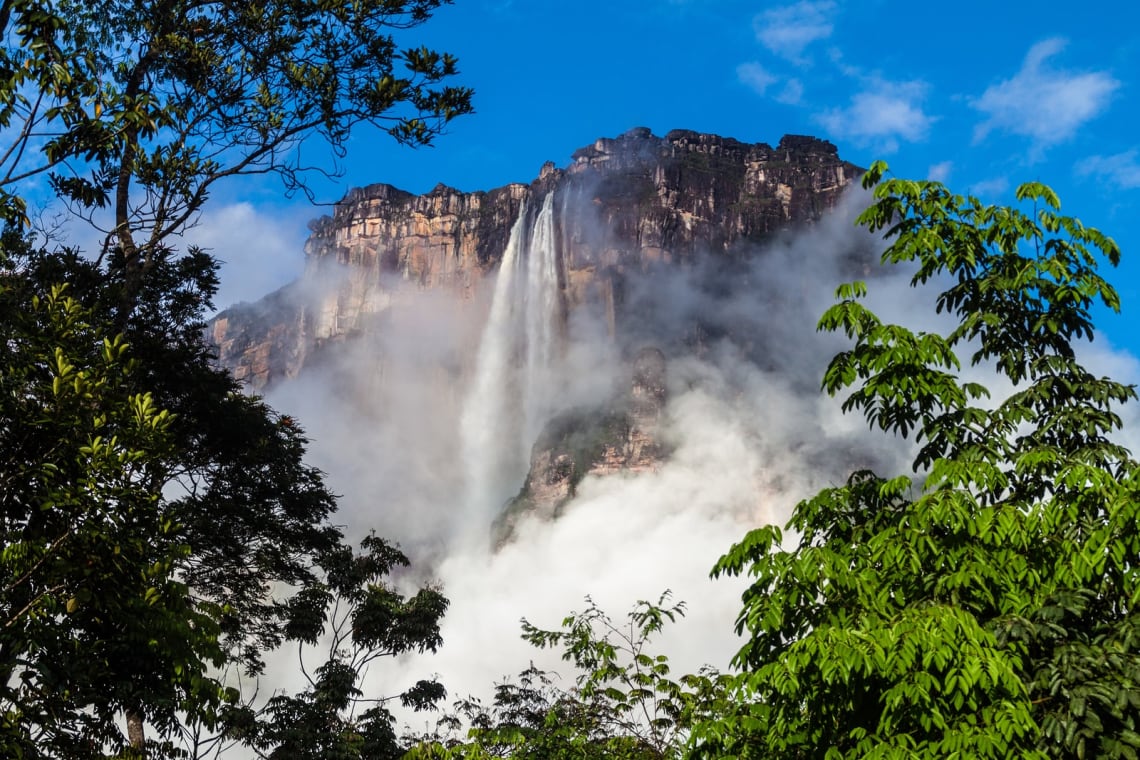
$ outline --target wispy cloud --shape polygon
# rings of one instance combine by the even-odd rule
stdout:
[[[811,43],[830,37],[833,30],[832,16],[838,5],[831,0],[802,0],[795,4],[766,10],[755,17],[753,23],[757,38],[767,49],[779,56],[797,63],[804,63],[803,52]]]
[[[974,142],[982,140],[992,131],[1002,131],[1032,139],[1034,153],[1073,137],[1081,127],[1104,111],[1121,83],[1104,70],[1083,72],[1055,68],[1049,65],[1050,60],[1064,49],[1066,41],[1060,38],[1050,38],[1037,43],[1031,47],[1018,74],[991,86],[970,105],[987,116],[974,130]]]
[[[890,82],[877,77],[868,79],[866,88],[852,96],[848,106],[824,111],[814,118],[833,137],[850,140],[863,145],[869,145],[885,153],[896,152],[900,141],[917,142],[924,140],[934,119],[922,110],[927,88],[924,82]]]
[[[936,182],[946,182],[952,172],[953,166],[952,161],[942,161],[929,167],[927,174],[927,179]]]
[[[786,83],[780,93],[775,96],[776,101],[789,105],[798,105],[801,101],[803,96],[804,88],[802,83],[799,79],[791,78]]]
[[[757,62],[740,63],[736,71],[738,81],[746,86],[757,94],[763,96],[767,95],[772,88],[783,81],[783,86],[771,96],[775,101],[788,105],[798,105],[802,99],[804,90],[802,82],[797,78],[790,78],[785,81],[779,76],[773,73]]]
[[[1000,195],[1006,192],[1009,188],[1010,183],[1008,178],[1003,176],[999,176],[972,183],[969,188],[969,192],[974,195],[985,198],[992,198]]]
[[[778,82],[779,78],[767,70],[757,62],[747,62],[740,64],[737,68],[737,76],[738,80],[759,95],[764,95],[769,88]]]
[[[225,308],[241,301],[252,301],[298,277],[304,264],[299,254],[305,237],[305,210],[271,211],[260,209],[245,201],[229,205],[208,206],[199,224],[189,229],[184,236],[185,243],[203,247],[222,262],[221,287],[214,301],[219,308]]]
[[[1075,170],[1078,176],[1093,177],[1114,187],[1123,190],[1140,188],[1140,157],[1136,148],[1108,156],[1095,155],[1081,161],[1076,165]]]

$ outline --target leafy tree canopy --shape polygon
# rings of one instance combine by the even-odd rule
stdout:
[[[435,587],[424,587],[408,598],[394,588],[389,576],[410,563],[399,549],[374,535],[364,539],[359,554],[342,548],[328,564],[327,575],[318,583],[309,585],[290,599],[288,633],[300,648],[299,659],[308,687],[298,695],[276,694],[260,709],[250,705],[235,707],[228,716],[227,729],[214,743],[220,751],[236,739],[255,748],[260,756],[274,760],[323,760],[330,757],[395,760],[405,754],[394,730],[394,717],[386,705],[393,700],[412,710],[431,710],[446,692],[436,680],[422,680],[398,694],[376,697],[364,693],[363,678],[373,660],[414,652],[436,651],[442,643],[438,626],[449,603]],[[326,649],[324,662],[310,672],[304,653],[320,646]]]
[[[684,603],[670,604],[668,591],[654,603],[641,600],[623,620],[614,620],[587,597],[587,608],[564,619],[560,630],[545,630],[523,621],[523,637],[539,648],[561,648],[563,659],[573,664],[576,674],[572,688],[559,687],[556,675],[531,667],[521,673],[517,681],[497,684],[491,706],[471,697],[457,702],[457,713],[443,718],[440,732],[420,739],[407,756],[407,760],[482,760],[499,757],[520,760],[655,760],[680,757],[693,725],[719,713],[724,707],[725,677],[706,667],[700,673],[673,678],[667,656],[651,653],[651,641],[666,625],[684,614]],[[456,739],[455,731],[468,727],[466,739]]]
[[[441,131],[450,119],[470,111],[470,90],[450,84],[457,62],[449,55],[414,46],[400,49],[396,35],[423,22],[448,0],[0,0],[0,217],[17,225],[27,222],[23,192],[29,179],[46,175],[54,192],[94,223],[110,210],[106,241],[95,261],[69,250],[37,249],[9,228],[2,241],[3,418],[0,418],[0,448],[5,456],[0,518],[6,547],[0,560],[0,715],[4,741],[27,757],[92,757],[120,751],[124,742],[112,721],[125,713],[131,753],[173,752],[171,743],[220,725],[239,696],[221,686],[215,667],[258,674],[264,668],[263,654],[299,636],[298,616],[312,611],[289,600],[290,591],[347,587],[334,581],[348,551],[332,519],[335,503],[320,473],[303,462],[306,438],[294,419],[277,414],[216,367],[200,338],[217,284],[217,264],[204,250],[175,251],[169,236],[186,229],[221,178],[252,173],[278,173],[289,189],[303,188],[305,174],[318,165],[307,157],[310,137],[322,138],[340,156],[351,128],[366,122],[384,127],[397,141],[423,146]],[[370,643],[396,652],[435,640],[424,615],[442,614],[442,596],[420,613],[426,628],[402,631],[403,639]]]
[[[151,721],[167,734],[178,725],[183,710],[212,725],[227,694],[221,683],[202,674],[224,662],[220,623],[225,613],[222,603],[195,599],[175,569],[184,567],[191,550],[186,530],[156,492],[172,475],[175,418],[156,404],[152,394],[135,391],[139,363],[121,337],[107,338],[90,312],[60,284],[38,293],[10,271],[0,281],[0,456],[5,464],[0,493],[0,752],[6,757],[94,757],[105,747],[121,746],[122,734],[115,726],[118,713],[145,701]]]
[[[1140,615],[1140,498],[1137,463],[1112,437],[1122,423],[1116,409],[1136,396],[1134,388],[1089,372],[1079,361],[1073,344],[1094,334],[1089,309],[1098,301],[1116,310],[1118,295],[1096,270],[1100,258],[1116,264],[1120,251],[1110,238],[1061,213],[1058,197],[1041,183],[1020,186],[1017,207],[988,206],[931,182],[882,179],[886,166],[876,163],[863,179],[876,200],[859,218],[863,227],[886,234],[884,262],[914,267],[913,284],[939,287],[937,309],[952,321],[945,336],[885,323],[860,302],[867,289],[861,282],[843,286],[819,328],[844,332],[854,344],[831,361],[822,384],[830,394],[847,392],[844,409],[862,412],[871,427],[918,441],[915,474],[886,478],[866,470],[798,505],[787,527],[793,549],[782,548],[786,536],[776,526],[753,530],[718,563],[714,573],[752,576],[736,628],[748,638],[736,657],[740,701],[725,717],[701,727],[693,747],[698,757],[783,758],[909,758],[918,757],[1135,758],[1140,752]],[[1014,387],[1007,397],[991,399],[985,387],[960,378],[962,350],[973,364],[990,365]]]
[[[353,127],[363,123],[378,125],[397,140],[413,145],[429,144],[452,118],[471,111],[471,90],[446,83],[458,73],[455,57],[423,47],[400,48],[395,34],[419,25],[448,0],[376,0],[352,1],[270,0],[255,3],[227,0],[6,0],[0,6],[0,27],[11,42],[0,51],[0,70],[8,72],[0,120],[15,135],[0,161],[0,187],[13,191],[28,176],[47,171],[55,190],[78,210],[109,206],[114,213],[106,249],[121,248],[129,266],[143,266],[154,247],[192,220],[217,180],[236,175],[274,172],[282,176],[288,189],[303,188],[307,172],[328,170],[306,138],[319,137],[339,156]]]

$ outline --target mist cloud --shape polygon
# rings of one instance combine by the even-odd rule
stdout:
[[[493,280],[485,280],[473,301],[462,301],[445,292],[417,290],[413,299],[395,295],[371,335],[336,346],[299,377],[271,393],[273,405],[298,417],[313,439],[311,461],[328,473],[331,488],[342,496],[339,517],[356,538],[371,530],[400,542],[419,565],[420,578],[438,581],[453,604],[444,622],[445,646],[438,655],[406,658],[376,668],[369,681],[380,692],[437,672],[452,695],[487,694],[494,682],[523,669],[532,660],[558,669],[557,657],[535,652],[519,638],[519,618],[552,628],[588,594],[618,618],[640,599],[654,599],[666,588],[689,605],[689,615],[661,642],[679,674],[707,663],[724,668],[738,646],[731,628],[739,606],[740,583],[707,578],[713,563],[753,526],[786,520],[794,503],[826,485],[840,484],[851,469],[876,464],[895,469],[907,461],[895,445],[841,420],[837,401],[820,396],[818,379],[839,341],[815,332],[815,323],[839,281],[867,274],[873,240],[852,225],[863,198],[852,192],[828,219],[737,260],[729,278],[719,271],[726,261],[712,256],[690,267],[664,267],[630,279],[628,320],[638,322],[615,338],[607,334],[603,317],[585,307],[571,314],[565,344],[550,389],[553,411],[604,404],[630,382],[627,358],[644,345],[658,345],[667,353],[669,396],[660,433],[674,452],[656,471],[586,478],[560,520],[522,519],[511,543],[492,553],[489,541],[464,541],[465,479],[458,422],[470,391],[474,347],[481,341]],[[708,333],[692,344],[693,321],[708,325]],[[399,295],[403,283],[391,281],[386,287]]]
[[[223,309],[243,301],[253,301],[297,278],[301,273],[303,263],[295,254],[299,242],[305,238],[305,214],[292,213],[288,210],[268,211],[245,201],[226,205],[208,206],[196,224],[183,234],[184,244],[200,246],[221,262],[221,285],[214,300],[217,307]]]
[[[387,283],[394,306],[380,314],[374,334],[335,346],[311,369],[272,392],[274,406],[298,417],[313,438],[312,461],[328,473],[331,488],[342,496],[340,517],[354,538],[373,530],[402,544],[417,566],[404,582],[438,581],[452,604],[443,624],[444,648],[436,655],[408,656],[373,666],[365,692],[387,695],[436,673],[453,696],[489,695],[493,684],[534,664],[571,675],[554,652],[538,652],[520,639],[519,618],[553,629],[588,596],[617,618],[640,599],[655,599],[666,588],[689,606],[686,618],[665,633],[656,650],[670,655],[674,673],[692,672],[705,663],[725,669],[740,643],[732,632],[743,581],[707,577],[714,562],[753,526],[786,522],[796,502],[845,479],[853,469],[869,467],[887,475],[910,472],[914,444],[868,430],[862,417],[840,414],[839,401],[819,393],[825,364],[846,345],[841,336],[815,333],[815,325],[841,280],[871,279],[869,305],[881,318],[917,329],[946,330],[946,320],[933,312],[934,289],[914,290],[904,268],[882,272],[875,263],[881,243],[852,224],[867,196],[852,190],[837,211],[816,224],[778,238],[723,272],[727,260],[710,257],[690,267],[663,267],[630,279],[629,307],[642,321],[614,339],[588,307],[572,314],[558,371],[552,374],[552,411],[604,403],[630,381],[626,358],[643,345],[658,345],[668,355],[668,399],[660,432],[673,451],[656,471],[585,478],[560,520],[521,519],[511,542],[493,552],[489,542],[465,540],[465,470],[458,423],[469,394],[474,357],[489,306],[493,277],[484,281],[470,302],[430,289],[407,297],[400,282]],[[1127,378],[1140,377],[1136,361],[1098,342],[1085,351],[1094,365]],[[995,404],[1007,391],[985,366],[963,371],[995,389]],[[408,716],[413,728],[424,729],[422,716]],[[708,329],[694,341],[693,321]]]

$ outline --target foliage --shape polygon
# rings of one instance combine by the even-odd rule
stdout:
[[[136,295],[125,333],[136,361],[129,376],[118,383],[124,393],[147,391],[170,415],[164,449],[156,454],[152,477],[135,485],[149,490],[155,509],[164,521],[177,526],[181,550],[168,571],[189,587],[194,611],[207,616],[216,632],[224,661],[256,674],[262,669],[262,653],[281,644],[287,637],[288,610],[269,586],[302,587],[317,581],[322,563],[342,550],[340,530],[327,523],[336,503],[322,483],[320,472],[303,463],[305,438],[294,420],[276,415],[261,400],[243,395],[232,377],[212,365],[210,355],[201,342],[203,305],[208,303],[215,281],[213,260],[193,252],[188,256],[159,258]],[[82,304],[97,330],[110,332],[123,308],[124,277],[110,277],[92,263],[68,252],[27,251],[11,260],[12,280],[33,293],[53,282],[68,282],[75,302]],[[157,638],[145,616],[107,620],[84,631],[90,642],[127,640],[135,635],[177,649],[182,641],[172,630]],[[125,688],[149,677],[167,677],[164,670],[151,668],[142,657],[118,665],[106,678],[121,681]],[[133,688],[128,711],[151,723],[162,706],[151,705],[144,692]],[[214,722],[209,712],[187,711],[189,724]],[[175,723],[158,724],[159,734],[174,738],[182,729]],[[138,541],[160,542],[162,534],[146,532],[139,526]],[[38,522],[24,525],[28,538],[38,538]],[[188,670],[195,679],[205,675],[205,665]],[[11,418],[18,426],[24,419],[18,409]]]
[[[214,665],[224,665],[232,675],[239,667],[256,676],[264,669],[263,654],[288,640],[316,644],[327,621],[333,632],[328,662],[310,679],[311,690],[294,698],[278,694],[260,714],[214,700],[209,711],[184,704],[184,725],[160,720],[163,714],[142,691],[131,691],[131,704],[159,733],[147,747],[155,757],[169,744],[189,744],[200,758],[238,742],[264,747],[281,745],[276,758],[323,752],[321,742],[342,741],[327,730],[334,720],[343,722],[343,747],[356,747],[355,732],[363,732],[365,749],[386,743],[388,755],[396,751],[390,716],[381,703],[352,719],[335,717],[363,702],[350,674],[361,674],[374,658],[439,647],[438,622],[448,603],[436,589],[426,588],[406,600],[379,580],[408,559],[379,538],[365,539],[363,555],[355,556],[328,520],[336,503],[316,470],[303,463],[305,439],[296,420],[274,414],[258,399],[244,395],[230,375],[214,366],[201,342],[201,309],[213,286],[213,262],[206,256],[159,260],[142,285],[127,334],[138,337],[132,349],[149,361],[134,363],[130,380],[118,383],[124,392],[144,382],[176,414],[166,426],[166,447],[155,456],[161,473],[148,483],[155,512],[178,527],[179,553],[168,569],[190,590],[186,622],[205,615],[197,630],[213,631]],[[76,257],[31,251],[20,261],[21,281],[28,283],[59,278],[72,282],[108,323],[121,303],[122,280],[107,279],[95,266]],[[93,627],[84,632],[90,641],[116,641],[155,634],[149,618],[137,617],[137,635],[117,617],[113,629]],[[152,663],[137,658],[104,674],[106,683],[137,684],[141,674],[165,677]],[[439,685],[426,681],[401,696],[422,706],[441,694]],[[167,648],[182,646],[179,635],[169,630],[162,641]],[[137,542],[156,542],[156,536],[139,527]],[[206,671],[202,663],[185,671],[200,680]],[[335,689],[346,689],[335,700],[328,695]],[[268,585],[288,587],[270,595]],[[239,695],[226,692],[227,703]]]
[[[1060,213],[1056,194],[1036,182],[1019,187],[1016,198],[1034,209],[987,206],[931,182],[881,181],[885,166],[877,163],[865,177],[876,198],[859,222],[888,236],[884,262],[914,266],[912,285],[938,285],[937,309],[954,320],[946,336],[883,323],[860,300],[867,290],[860,282],[843,286],[819,328],[844,331],[855,344],[831,360],[822,384],[830,394],[849,391],[843,409],[861,411],[873,428],[917,439],[916,478],[862,472],[798,505],[786,529],[797,535],[795,549],[782,550],[783,533],[775,527],[756,529],[719,561],[714,573],[752,575],[736,627],[749,638],[736,657],[741,698],[733,711],[696,732],[696,756],[757,758],[976,757],[1136,758],[1140,750],[1140,642],[1137,610],[1140,551],[1138,465],[1110,436],[1122,424],[1114,408],[1136,396],[1132,387],[1092,374],[1077,361],[1073,342],[1093,336],[1089,310],[1097,300],[1118,309],[1117,294],[1096,271],[1098,254],[1115,265],[1120,253],[1112,239]],[[986,388],[960,378],[959,350],[1012,384],[1008,397],[990,400]]]
[[[381,126],[402,143],[425,145],[455,116],[471,111],[469,89],[440,85],[458,72],[455,58],[421,46],[400,50],[391,32],[422,24],[445,0],[385,0],[321,2],[306,0],[272,0],[255,4],[218,0],[168,0],[140,5],[134,0],[60,0],[60,11],[69,24],[82,26],[102,41],[97,65],[104,78],[101,114],[94,135],[107,151],[94,165],[84,189],[89,197],[111,200],[116,220],[107,242],[122,249],[127,267],[145,267],[155,246],[191,221],[216,181],[227,176],[272,172],[281,175],[288,189],[304,188],[304,174],[312,169],[301,149],[304,138],[317,134],[340,156],[353,126],[363,122]]]
[[[646,760],[678,757],[693,724],[718,712],[725,679],[710,669],[672,681],[667,657],[648,653],[652,637],[684,612],[684,604],[668,605],[668,592],[654,604],[641,600],[622,623],[615,622],[587,597],[587,609],[564,619],[561,631],[543,630],[523,621],[524,638],[538,647],[561,647],[563,659],[572,662],[578,674],[573,689],[557,687],[553,676],[532,666],[521,673],[518,680],[497,685],[491,707],[472,697],[457,703],[458,712],[444,723],[448,729],[469,725],[467,742],[448,736],[421,737],[421,743],[408,753],[408,760],[434,758],[472,759],[503,757],[517,760],[576,759]]]
[[[94,263],[71,251],[33,251],[10,229],[4,236],[5,385],[3,418],[5,529],[4,628],[0,657],[5,736],[31,756],[91,757],[122,743],[109,724],[117,710],[125,714],[132,751],[158,755],[184,732],[193,736],[216,725],[217,710],[235,696],[220,689],[210,665],[259,673],[265,653],[295,635],[297,607],[281,593],[322,588],[345,562],[341,532],[329,523],[335,504],[318,471],[303,462],[306,439],[293,419],[277,414],[213,365],[200,337],[217,281],[215,260],[198,248],[176,253],[168,241],[193,221],[216,181],[232,175],[277,172],[290,190],[301,188],[311,163],[300,150],[307,137],[322,136],[338,156],[355,124],[377,123],[402,143],[425,145],[454,117],[470,110],[470,90],[444,84],[457,73],[454,57],[417,46],[400,50],[392,34],[419,25],[448,0],[271,0],[261,3],[197,0],[5,0],[0,3],[0,121],[6,141],[0,152],[0,218],[26,222],[21,182],[45,172],[55,193],[90,220],[107,205],[113,216],[101,254]],[[159,420],[145,437],[130,427],[131,413]],[[64,373],[78,400],[67,407],[50,381],[64,382]],[[91,540],[113,557],[71,555]],[[120,366],[100,359],[104,337]],[[89,667],[74,667],[79,642]],[[159,735],[146,742],[146,723]]]
[[[72,256],[27,251],[9,261],[3,291],[6,358],[0,452],[8,462],[0,496],[4,503],[0,655],[1,746],[12,756],[88,758],[123,750],[118,716],[133,709],[157,732],[144,746],[152,758],[177,754],[179,745],[201,758],[241,743],[266,751],[268,757],[318,757],[335,749],[347,757],[396,757],[400,752],[384,700],[364,700],[357,682],[375,658],[437,648],[446,599],[434,588],[425,588],[407,599],[381,581],[408,559],[380,538],[370,537],[356,556],[327,521],[334,504],[317,471],[303,464],[304,438],[295,421],[274,415],[259,400],[241,394],[231,376],[211,366],[200,341],[200,297],[212,287],[212,262],[187,283],[189,257],[159,264],[143,284],[135,325],[140,342],[127,350],[123,337],[102,340],[119,297],[92,265]],[[328,627],[329,659],[309,679],[311,688],[296,697],[278,693],[259,713],[237,702],[256,698],[223,687],[223,675],[241,667],[255,675],[262,670],[264,653],[288,640],[312,646],[322,641]],[[438,683],[423,681],[398,696],[406,705],[425,709],[444,694]],[[56,277],[73,283],[39,294],[38,283]],[[269,583],[296,589],[268,594]],[[159,411],[157,397],[179,412]]]
[[[210,723],[227,694],[218,682],[202,674],[223,660],[218,628],[221,605],[194,602],[175,570],[187,557],[186,530],[164,508],[154,489],[169,477],[173,417],[148,394],[134,390],[140,366],[122,336],[109,336],[64,285],[38,293],[12,271],[9,258],[0,285],[0,356],[0,456],[6,465],[0,484],[0,588],[0,748],[5,757],[95,756],[105,745],[115,750],[123,736],[114,726],[117,712],[144,700],[150,707],[150,720],[165,731],[178,724],[178,711],[191,711]]]
[[[356,554],[344,547],[327,564],[328,570],[322,582],[308,585],[288,600],[288,636],[297,642],[302,672],[309,685],[300,695],[275,694],[258,710],[253,705],[234,706],[227,716],[225,732],[210,739],[199,738],[199,743],[220,753],[236,740],[255,748],[259,757],[303,760],[307,758],[399,758],[403,753],[393,729],[394,718],[384,705],[397,698],[406,707],[418,710],[431,709],[446,693],[437,681],[420,681],[402,693],[378,699],[364,697],[361,682],[374,660],[413,652],[436,651],[442,642],[438,626],[448,604],[436,588],[424,587],[409,598],[396,591],[385,579],[408,563],[407,556],[384,540],[371,535],[362,542],[362,552]],[[305,666],[305,651],[318,647],[327,648],[327,659],[311,673]]]
[[[380,126],[397,140],[414,145],[429,144],[452,118],[470,111],[471,90],[444,84],[458,73],[455,58],[419,45],[400,49],[394,34],[421,24],[447,0],[383,0],[349,1],[273,0],[257,3],[203,0],[10,0],[1,5],[0,22],[9,42],[1,56],[10,77],[0,84],[10,96],[0,115],[13,134],[11,148],[0,158],[1,186],[10,186],[32,174],[48,171],[54,190],[83,208],[110,206],[115,214],[107,243],[125,250],[128,264],[142,266],[152,250],[172,233],[182,230],[204,203],[213,184],[224,177],[272,172],[281,175],[289,189],[303,188],[305,174],[319,167],[300,150],[305,138],[319,135],[339,157],[352,128],[362,122]]]
[[[76,140],[87,132],[90,121],[88,109],[100,88],[93,48],[86,29],[67,25],[49,0],[6,0],[0,4],[0,26],[5,42],[0,48],[0,127],[6,130],[6,143],[0,155],[0,222],[11,222],[25,217],[26,203],[14,190],[19,184],[38,174],[60,168],[69,159],[83,155],[85,150],[75,150]]]

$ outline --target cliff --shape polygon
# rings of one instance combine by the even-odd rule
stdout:
[[[375,492],[413,512],[415,503],[450,503],[501,542],[511,539],[526,516],[553,520],[573,501],[584,478],[659,473],[674,460],[675,419],[666,413],[671,385],[682,395],[702,378],[693,364],[727,362],[716,371],[731,379],[733,361],[773,374],[785,386],[817,391],[817,376],[802,384],[789,335],[802,333],[799,303],[815,277],[864,262],[859,242],[797,236],[796,259],[781,265],[777,232],[804,228],[821,232],[831,225],[816,225],[861,170],[839,158],[833,145],[810,137],[785,136],[775,148],[683,130],[658,137],[639,128],[578,150],[564,169],[547,163],[532,182],[467,194],[442,185],[418,197],[381,183],[351,191],[328,216],[312,222],[302,279],[254,304],[232,308],[218,316],[209,331],[222,363],[257,391],[304,372],[300,385],[323,410],[343,403],[349,415],[332,434],[352,441],[383,440],[383,444],[348,443],[339,455],[361,458],[361,471],[377,471]],[[751,391],[729,379],[718,392],[728,398]]]
[[[305,249],[306,271],[301,280],[253,304],[241,304],[222,313],[211,323],[210,336],[221,362],[256,391],[297,374],[330,344],[387,329],[424,290],[448,292],[460,309],[471,309],[469,323],[483,320],[485,306],[477,297],[482,280],[499,265],[513,226],[525,204],[533,210],[541,198],[553,192],[557,200],[558,285],[565,312],[588,301],[604,311],[611,336],[636,329],[626,288],[629,276],[657,267],[692,262],[705,253],[731,260],[749,255],[774,231],[817,221],[861,169],[840,159],[833,144],[810,137],[786,136],[774,147],[678,129],[660,138],[640,128],[577,150],[565,169],[548,163],[530,184],[514,184],[484,192],[463,193],[442,185],[421,196],[380,184],[350,191],[331,214],[313,222]]]

